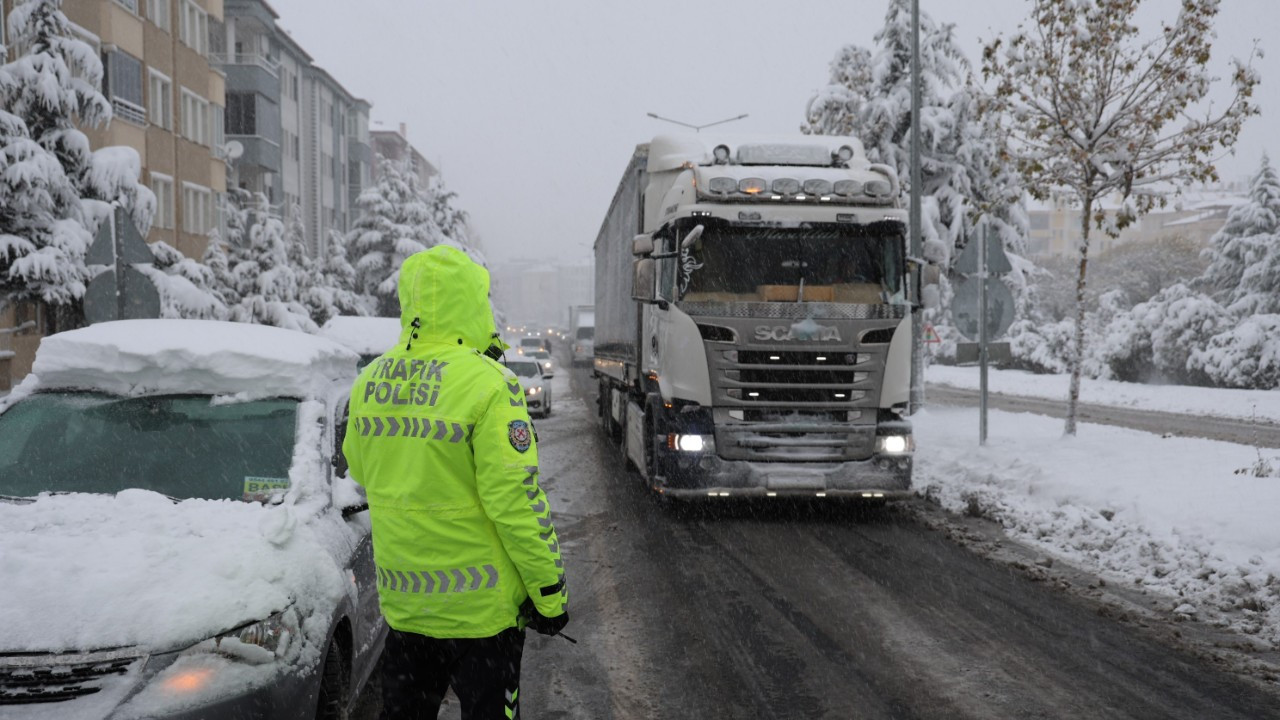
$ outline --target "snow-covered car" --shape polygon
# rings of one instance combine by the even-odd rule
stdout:
[[[549,352],[545,350],[534,350],[524,352],[524,357],[533,359],[540,364],[543,373],[546,378],[554,378],[554,372],[553,361]]]
[[[506,362],[506,366],[516,375],[525,392],[526,404],[530,413],[544,417],[549,416],[552,411],[552,399],[550,378],[544,372],[539,362],[529,358],[517,357]]]
[[[125,320],[55,334],[42,340],[31,375],[0,403],[0,717],[27,719],[345,718],[381,653],[387,630],[378,605],[368,514],[355,482],[335,474],[332,464],[358,356],[335,342],[298,332],[257,325],[191,320]]]
[[[363,367],[391,348],[398,340],[402,329],[399,318],[344,316],[338,316],[330,319],[320,328],[319,335],[330,339],[351,349],[360,355],[359,367]]]
[[[527,336],[519,339],[519,343],[517,349],[519,353],[527,355],[538,350],[549,350],[548,342],[539,336]]]

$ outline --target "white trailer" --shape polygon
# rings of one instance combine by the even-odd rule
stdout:
[[[569,324],[571,361],[573,365],[591,365],[594,353],[594,331],[595,327],[594,312],[594,307],[590,305],[570,306],[570,320]]]
[[[653,490],[675,497],[771,496],[848,497],[881,501],[909,495],[914,445],[907,413],[910,376],[911,324],[920,268],[907,257],[906,218],[895,170],[868,162],[859,141],[850,137],[810,136],[751,138],[699,135],[661,136],[637,147],[619,184],[596,241],[594,377],[598,380],[601,423]]]

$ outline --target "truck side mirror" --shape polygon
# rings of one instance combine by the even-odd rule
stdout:
[[[650,258],[642,258],[634,261],[632,299],[648,303],[654,302],[655,297],[654,289],[655,283],[656,261]]]
[[[633,256],[646,256],[651,254],[654,250],[654,244],[652,235],[646,234],[639,234],[634,237],[633,242]]]
[[[690,231],[683,240],[680,245],[681,249],[689,249],[696,243],[704,231],[704,226],[699,224]]]

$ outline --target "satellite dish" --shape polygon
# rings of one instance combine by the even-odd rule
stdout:
[[[225,152],[229,160],[235,160],[242,156],[244,151],[244,147],[239,141],[231,140],[224,147]]]

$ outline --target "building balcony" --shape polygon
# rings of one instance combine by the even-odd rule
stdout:
[[[223,53],[210,53],[210,62],[224,67],[245,66],[256,66],[266,71],[278,79],[279,73],[279,63],[268,56],[258,53]]]
[[[267,171],[279,173],[282,167],[282,153],[280,145],[267,138],[256,135],[241,135],[227,133],[227,139],[239,142],[244,148],[243,155],[231,162],[233,166],[245,167],[254,166],[262,168]]]

